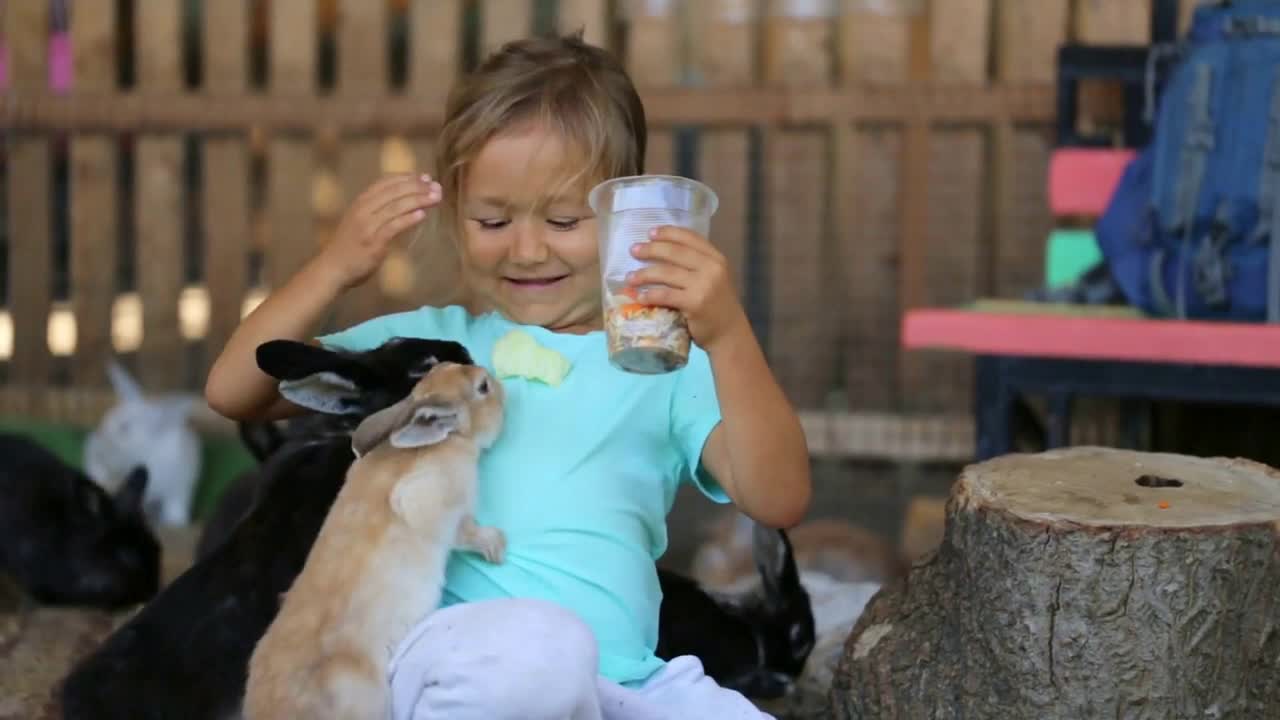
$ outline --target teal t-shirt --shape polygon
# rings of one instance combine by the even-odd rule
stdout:
[[[600,674],[618,683],[641,682],[664,664],[655,655],[661,594],[654,561],[667,549],[666,519],[680,483],[692,482],[711,500],[725,504],[729,500],[699,462],[704,443],[721,418],[708,357],[696,344],[684,369],[658,376],[626,373],[609,364],[603,331],[579,335],[554,333],[542,327],[518,325],[495,313],[474,317],[459,306],[431,307],[376,318],[319,340],[329,346],[364,351],[396,336],[455,340],[465,345],[475,362],[493,371],[493,345],[512,329],[525,330],[539,343],[564,355],[573,365],[557,387],[522,378],[502,378],[507,397],[504,427],[495,445],[481,456],[476,521],[503,529],[507,539],[505,562],[494,566],[473,553],[454,552],[448,565],[442,605],[502,597],[525,597],[551,600],[576,612],[593,630],[599,645]]]

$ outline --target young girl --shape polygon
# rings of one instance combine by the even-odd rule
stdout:
[[[602,325],[602,297],[595,220],[586,200],[588,190],[603,179],[643,173],[646,127],[642,103],[623,68],[612,55],[572,37],[528,39],[506,45],[452,90],[438,144],[439,183],[424,175],[380,179],[353,202],[330,243],[243,321],[210,372],[205,393],[212,408],[233,419],[280,417],[292,411],[255,363],[255,347],[271,338],[311,339],[329,305],[374,274],[392,242],[435,212],[455,240],[473,307],[431,307],[380,317],[316,340],[330,346],[365,350],[397,335],[458,340],[491,369],[493,344],[514,328],[522,330],[572,363],[562,383],[554,386],[519,377],[505,378],[509,406],[502,436],[482,460],[477,520],[507,533],[506,562],[493,566],[477,556],[455,553],[448,568],[444,602],[396,650],[391,679],[395,718],[547,718],[762,718],[742,695],[717,686],[691,656],[665,663],[654,655],[661,596],[654,564],[667,547],[665,519],[680,483],[689,481],[715,502],[729,502],[768,527],[789,527],[802,519],[811,498],[807,446],[797,417],[772,375],[735,293],[725,259],[706,238],[687,230],[665,226],[632,252],[652,264],[631,277],[643,302],[677,308],[687,315],[694,344],[687,366],[664,376],[628,374],[609,365]]]

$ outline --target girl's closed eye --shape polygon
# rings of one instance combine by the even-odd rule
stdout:
[[[497,230],[502,228],[509,224],[510,220],[506,218],[473,218],[473,221],[477,223],[482,229],[489,230]]]
[[[581,218],[573,217],[558,217],[554,218],[548,218],[547,222],[554,228],[561,231],[567,231],[572,230],[578,226]]]

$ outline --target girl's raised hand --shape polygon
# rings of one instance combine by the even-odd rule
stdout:
[[[427,210],[439,204],[442,199],[442,187],[428,175],[398,174],[380,178],[357,197],[342,216],[334,236],[317,258],[337,281],[342,291],[361,284],[371,277],[388,255],[392,241],[407,230],[417,225],[425,218]]]

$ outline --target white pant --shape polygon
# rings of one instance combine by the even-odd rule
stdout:
[[[691,655],[675,658],[635,690],[597,676],[597,644],[589,627],[570,611],[549,602],[526,599],[502,599],[455,605],[436,611],[412,629],[396,651],[389,669],[393,720],[655,720],[698,718],[772,720],[738,692],[723,688],[704,674],[700,661]]]

